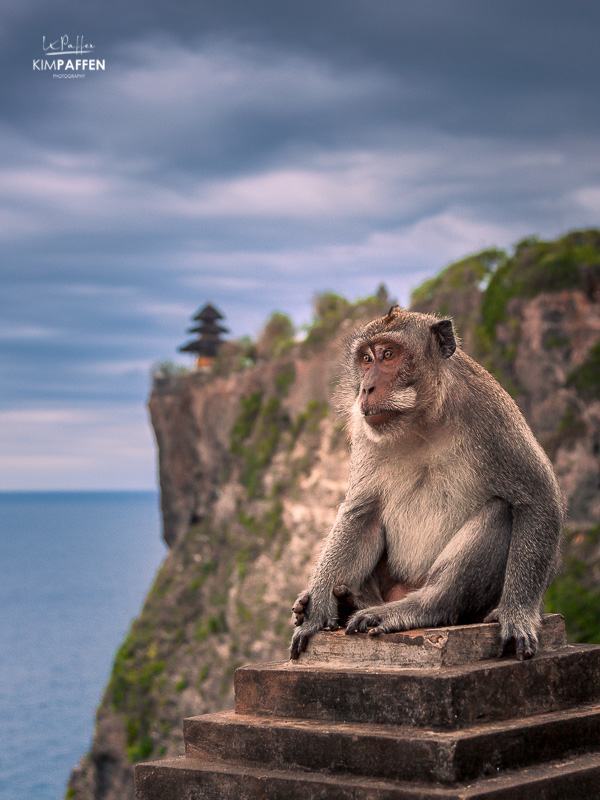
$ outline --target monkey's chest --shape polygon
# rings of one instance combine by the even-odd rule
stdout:
[[[381,511],[386,538],[386,546],[390,570],[395,578],[417,584],[423,580],[430,567],[455,534],[473,514],[481,503],[481,498],[475,496],[471,482],[452,474],[450,470],[425,468],[419,471],[400,472],[395,482],[389,486]]]

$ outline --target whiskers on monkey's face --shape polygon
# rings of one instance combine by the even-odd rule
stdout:
[[[354,405],[352,414],[354,425],[359,425],[371,441],[379,441],[387,436],[396,436],[400,426],[404,426],[408,421],[412,411],[417,406],[417,393],[414,387],[410,386],[402,389],[396,389],[387,395],[384,402],[369,402],[359,396]]]

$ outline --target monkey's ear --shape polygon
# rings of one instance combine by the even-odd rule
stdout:
[[[431,330],[439,347],[443,358],[449,358],[455,352],[457,345],[451,320],[441,320],[431,326]]]
[[[387,313],[386,318],[390,318],[394,316],[396,311],[400,311],[401,310],[399,305],[396,304],[391,306]]]

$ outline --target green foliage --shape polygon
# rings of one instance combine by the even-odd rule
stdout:
[[[247,488],[249,498],[260,497],[263,490],[262,480],[264,471],[269,464],[277,448],[281,433],[289,426],[289,419],[282,409],[279,397],[273,396],[262,405],[262,392],[257,392],[242,400],[242,407],[232,431],[231,452],[241,457],[240,481]],[[284,387],[290,383],[290,372],[286,371],[282,383]]]
[[[305,410],[299,414],[292,426],[291,431],[292,437],[290,449],[302,432],[306,432],[310,434],[317,434],[319,430],[319,423],[329,414],[329,407],[327,403],[317,400],[309,402]]]
[[[250,436],[261,408],[263,392],[259,390],[245,398],[241,398],[241,410],[233,426],[231,436],[231,452],[241,455],[243,454],[243,444]]]
[[[332,337],[348,314],[350,306],[350,302],[338,294],[327,292],[315,296],[313,303],[314,315],[312,324],[309,329],[305,341],[305,346],[312,346],[317,345]]]
[[[586,400],[591,400],[600,399],[600,339],[592,348],[585,362],[570,373],[566,380],[567,385],[573,387],[582,398]]]
[[[171,360],[164,360],[153,364],[151,371],[151,377],[155,380],[167,379],[174,376],[189,374],[190,370],[184,365],[174,362]]]
[[[165,666],[164,661],[157,658],[157,647],[154,642],[144,651],[140,649],[140,643],[135,624],[129,635],[117,653],[107,691],[111,697],[115,711],[122,713],[127,735],[127,753],[129,760],[133,763],[149,756],[153,749],[153,743],[150,736],[154,707],[153,700],[159,688],[157,679],[164,672]]]
[[[282,429],[286,425],[282,415],[280,400],[276,397],[272,397],[266,403],[259,419],[253,442],[244,448],[242,453],[244,460],[240,476],[242,484],[247,488],[249,497],[253,498],[260,495],[262,488],[262,474],[274,455]]]
[[[559,335],[549,335],[544,338],[543,343],[547,350],[559,349],[570,345],[570,341],[567,337]]]
[[[557,436],[560,444],[574,441],[582,436],[586,433],[586,425],[579,415],[577,410],[573,406],[569,406],[563,417],[560,421],[557,428]]]
[[[212,366],[211,373],[218,375],[224,375],[253,366],[256,360],[256,345],[248,335],[235,340],[224,341],[220,346],[216,357]]]
[[[210,560],[202,561],[199,565],[199,575],[192,580],[189,585],[189,589],[191,593],[197,592],[199,588],[203,586],[210,575],[215,573],[218,565],[216,559],[208,559]]]
[[[546,610],[550,612],[556,612],[564,615],[570,640],[578,642],[600,643],[600,589],[590,584],[589,575],[589,569],[585,562],[573,556],[569,556],[565,561],[563,570],[550,587],[546,595]]]
[[[505,320],[509,301],[514,297],[529,298],[543,292],[550,293],[573,288],[582,288],[592,279],[600,280],[600,230],[588,230],[570,233],[555,242],[543,242],[531,237],[517,244],[513,256],[499,266],[492,276],[483,297],[482,306],[483,327],[491,337],[496,325]]]
[[[488,249],[451,264],[433,278],[427,280],[411,293],[411,309],[430,312],[435,311],[442,314],[453,314],[452,304],[458,294],[479,288],[481,284],[487,282],[494,271],[506,256],[504,251],[496,249]]]
[[[283,504],[280,498],[275,496],[274,500],[262,516],[258,518],[253,514],[249,514],[243,509],[238,509],[238,519],[248,533],[250,538],[243,543],[239,544],[234,558],[237,568],[238,578],[244,578],[247,574],[248,564],[257,557],[276,539],[279,543],[279,555],[275,553],[275,561],[281,556],[280,548],[289,538],[289,532],[283,521]]]
[[[275,385],[277,393],[280,397],[285,397],[287,396],[296,376],[296,370],[293,362],[288,363],[283,365],[275,377]]]
[[[200,692],[202,684],[205,682],[209,675],[210,671],[209,665],[205,664],[201,669],[198,675],[197,682],[197,687]]]
[[[175,688],[178,693],[180,693],[187,688],[188,684],[187,679],[183,677],[178,681],[177,682]]]
[[[271,316],[262,331],[256,344],[256,353],[259,358],[274,358],[282,355],[294,346],[295,329],[289,316],[280,312],[276,311]]]
[[[205,641],[208,636],[228,632],[229,629],[224,610],[220,610],[215,614],[211,615],[204,619],[200,620],[196,623],[194,637],[196,641],[200,642]]]
[[[332,292],[324,292],[315,296],[313,300],[314,313],[312,322],[308,329],[304,345],[308,348],[314,348],[331,339],[336,335],[341,324],[345,320],[352,322],[374,318],[385,314],[394,301],[389,298],[387,290],[382,284],[374,295],[360,299],[351,304],[346,298]]]

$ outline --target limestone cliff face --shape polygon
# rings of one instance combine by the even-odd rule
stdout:
[[[232,706],[232,672],[243,663],[285,659],[291,631],[290,604],[307,583],[309,572],[345,491],[350,455],[343,427],[330,405],[339,361],[339,336],[354,323],[340,318],[337,332],[316,349],[300,344],[283,356],[228,375],[180,375],[156,381],[148,404],[158,445],[165,538],[171,548],[141,612],[115,659],[115,665],[100,708],[93,746],[69,781],[68,796],[88,800],[131,800],[133,761],[181,753],[181,724],[183,717]],[[567,555],[578,566],[577,586],[584,589],[585,624],[574,621],[571,627],[588,636],[600,634],[600,617],[588,618],[600,585],[600,528],[596,528],[600,507],[600,379],[595,366],[600,359],[600,284],[574,276],[570,285],[541,283],[544,291],[510,295],[508,277],[522,274],[494,251],[451,266],[413,298],[415,309],[452,312],[453,291],[457,296],[455,321],[467,349],[498,376],[515,397],[539,439],[552,457],[569,504],[573,540]],[[570,572],[552,602],[569,601]],[[532,244],[512,257],[532,259]],[[502,278],[499,304],[496,275]],[[595,251],[600,265],[600,233]]]
[[[564,291],[559,293],[541,295],[527,302],[515,301],[511,309],[512,317],[520,320],[518,344],[515,351],[514,374],[523,391],[520,396],[522,410],[540,441],[551,455],[568,503],[570,524],[589,525],[600,518],[600,401],[581,397],[568,378],[587,362],[593,346],[600,340],[600,304],[589,299],[582,291]]]

